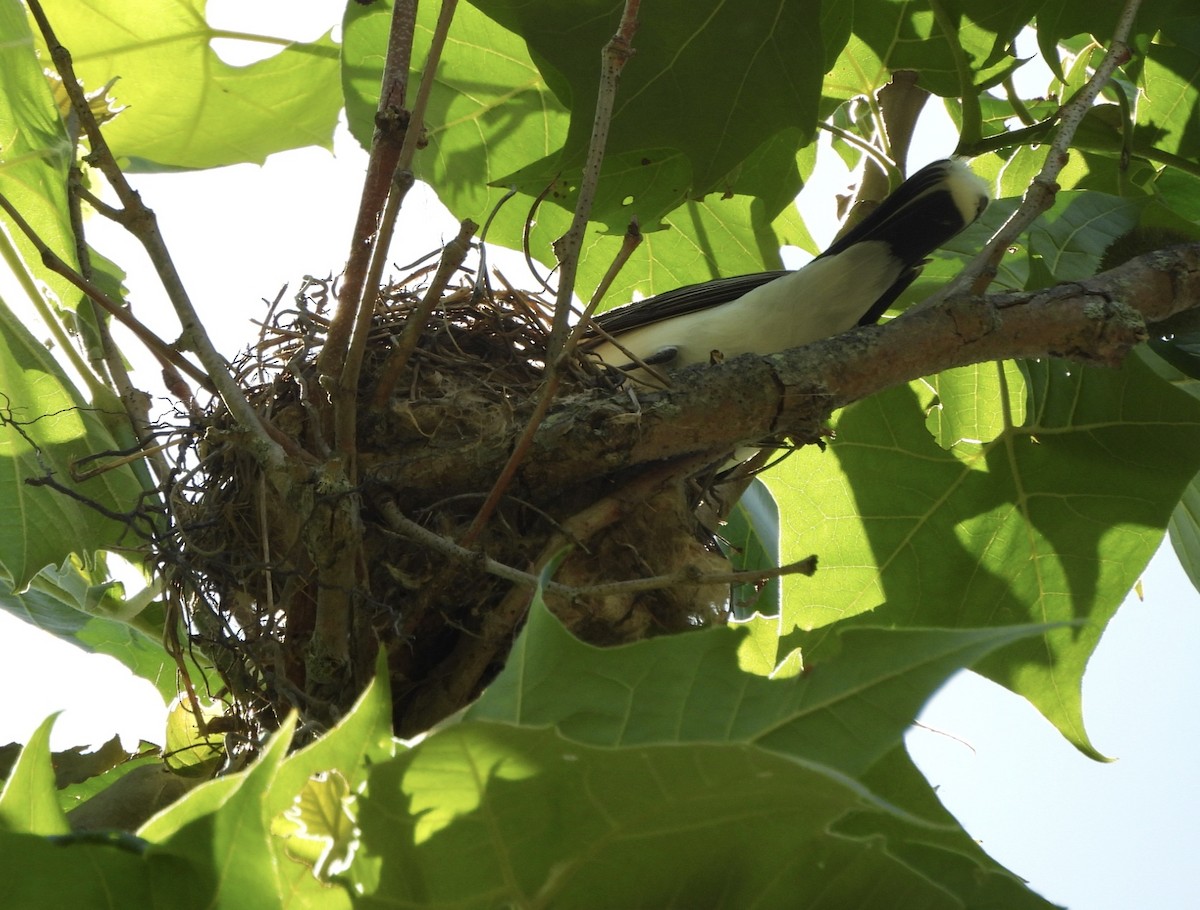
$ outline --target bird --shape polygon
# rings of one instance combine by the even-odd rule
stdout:
[[[726,360],[748,353],[765,355],[793,348],[875,322],[920,273],[929,255],[979,218],[989,203],[988,185],[960,159],[940,159],[919,169],[857,224],[808,264],[795,271],[770,271],[723,278],[687,286],[610,310],[592,318],[599,330],[586,341],[587,349],[604,363],[652,385],[660,385],[663,376],[647,375],[643,365],[669,373],[686,366]]]

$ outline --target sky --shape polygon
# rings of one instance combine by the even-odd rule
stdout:
[[[1195,783],[1194,756],[1200,743],[1200,713],[1194,708],[1200,687],[1200,598],[1166,544],[1143,575],[1144,601],[1132,595],[1108,627],[1084,678],[1084,715],[1094,745],[1115,762],[1097,763],[1077,752],[1026,701],[971,673],[960,673],[932,699],[907,739],[911,753],[946,805],[990,854],[1048,899],[1076,910],[1125,910],[1133,906],[1170,910],[1200,906],[1200,875],[1191,874],[1200,842],[1200,787]],[[344,261],[366,155],[342,132],[334,154],[312,148],[274,156],[264,168],[248,165],[207,172],[137,177],[133,182],[156,213],[181,273],[224,354],[232,355],[253,338],[256,328],[248,323],[285,284],[339,270]],[[0,612],[0,691],[7,693],[0,711],[0,743],[24,740],[47,714],[66,708],[55,730],[54,748],[102,742],[119,731],[130,745],[138,738],[160,739],[165,714],[159,695],[110,658],[82,653]],[[212,0],[209,18],[227,27],[278,33],[282,10],[292,37],[312,38],[337,17],[338,2],[290,3],[268,0],[249,4]],[[135,311],[167,338],[177,330],[138,245],[96,222],[92,241],[109,257],[131,269],[128,284]],[[419,186],[406,205],[394,262],[412,261],[454,236],[458,224]],[[951,150],[944,125],[927,130],[910,155],[910,170]],[[802,210],[820,223],[832,209],[832,191],[817,178],[802,196]],[[147,387],[160,388],[152,370],[140,379]],[[266,25],[245,20],[250,7]]]

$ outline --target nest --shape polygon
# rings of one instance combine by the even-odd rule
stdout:
[[[452,290],[438,304],[410,355],[398,364],[396,349],[423,292],[412,284],[381,289],[359,385],[357,459],[352,471],[328,445],[330,410],[314,366],[325,336],[330,281],[309,281],[289,308],[270,314],[258,345],[236,368],[251,403],[305,455],[291,458],[285,472],[266,474],[248,447],[250,442],[218,402],[198,417],[170,490],[172,528],[159,553],[186,613],[191,639],[216,666],[249,742],[276,725],[287,709],[297,708],[314,734],[338,719],[372,675],[382,648],[391,678],[397,731],[415,733],[473,698],[502,665],[532,591],[493,572],[496,563],[523,570],[537,567],[557,540],[574,546],[555,579],[577,588],[686,570],[698,576],[729,567],[712,536],[694,518],[699,495],[688,477],[673,478],[617,521],[593,533],[572,530],[571,522],[619,481],[550,492],[533,490],[515,479],[467,552],[455,548],[476,518],[495,478],[479,471],[507,453],[530,419],[546,375],[545,306],[537,297],[512,290],[479,296],[469,286]],[[551,608],[581,637],[598,644],[619,643],[724,621],[728,608],[729,586],[697,583],[629,593],[547,594]],[[563,379],[561,400],[615,395],[616,379],[581,358]]]

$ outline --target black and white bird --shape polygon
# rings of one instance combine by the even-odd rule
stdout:
[[[634,371],[635,359],[658,370],[670,371],[693,364],[704,364],[748,353],[768,354],[786,350],[877,321],[892,303],[919,275],[928,255],[975,221],[990,201],[986,183],[959,160],[945,159],[928,164],[909,178],[866,217],[809,264],[795,271],[774,271],[724,278],[684,287],[608,311],[593,320],[611,339],[589,343],[588,348],[606,364]]]

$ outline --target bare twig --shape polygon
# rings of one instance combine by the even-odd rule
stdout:
[[[175,267],[158,228],[155,215],[141,200],[140,195],[130,186],[108,146],[75,73],[70,53],[58,40],[38,0],[29,0],[30,11],[37,22],[56,68],[90,144],[92,162],[104,175],[116,193],[123,207],[119,220],[139,241],[145,249],[174,308],[182,330],[181,337],[196,354],[210,382],[235,420],[255,440],[254,453],[263,462],[278,466],[284,462],[284,450],[243,394],[205,330]]]
[[[1052,206],[1058,188],[1057,177],[1068,160],[1070,147],[1078,128],[1103,88],[1108,84],[1116,68],[1129,60],[1132,53],[1127,43],[1141,0],[1125,0],[1108,52],[1084,87],[1062,106],[1058,113],[1058,127],[1046,155],[1045,163],[1027,191],[1021,204],[983,249],[963,270],[958,276],[923,305],[930,305],[947,300],[970,289],[972,293],[982,293],[994,279],[999,262],[1017,239],[1040,215]]]
[[[585,586],[570,586],[551,580],[543,582],[539,575],[504,564],[478,551],[469,549],[435,533],[402,515],[394,503],[385,503],[379,508],[393,532],[454,560],[475,566],[487,573],[528,589],[536,588],[539,584],[549,593],[571,600],[583,597],[596,597],[643,592],[673,587],[718,584],[752,583],[791,574],[813,575],[816,569],[816,557],[812,556],[778,567],[717,573],[707,573],[691,568],[668,574]]]
[[[372,407],[381,408],[387,403],[425,328],[431,313],[440,300],[451,279],[461,266],[470,249],[471,239],[478,227],[475,223],[467,219],[462,222],[458,236],[445,246],[437,270],[418,307],[408,315],[400,338],[380,369],[372,399]]]
[[[461,540],[462,545],[468,547],[473,544],[500,503],[516,475],[516,471],[527,456],[534,437],[556,396],[560,383],[560,373],[555,367],[539,390],[539,398],[503,469],[493,483],[488,495]],[[583,328],[590,323],[590,317],[609,284],[642,240],[636,222],[631,222],[621,249],[568,340],[563,357],[569,356],[582,334]]]
[[[405,103],[416,17],[417,0],[397,0],[393,10],[371,151],[336,311],[317,363],[319,373],[336,381],[341,374],[355,323],[360,311],[372,248],[372,240],[378,230],[381,214],[391,186],[408,121]]]
[[[173,347],[161,339],[139,321],[123,306],[109,297],[93,283],[85,278],[63,260],[46,244],[5,196],[0,193],[0,206],[36,248],[45,266],[66,279],[93,301],[128,328],[160,362],[178,367],[208,390],[213,392],[213,387],[205,373],[185,358]]]
[[[570,228],[556,243],[556,254],[560,264],[559,281],[551,332],[547,344],[548,371],[535,408],[504,469],[494,482],[487,498],[460,541],[469,547],[483,529],[515,475],[516,470],[526,456],[533,437],[545,416],[560,386],[560,373],[568,350],[566,346],[578,258],[597,186],[621,70],[633,53],[632,39],[636,29],[640,0],[626,0],[618,31],[605,47],[602,56],[603,64],[593,129],[574,215]],[[632,250],[624,251],[617,259],[622,264]],[[589,306],[589,314],[600,299],[596,294]],[[635,245],[641,239],[638,231]]]
[[[592,317],[598,305],[619,273],[642,242],[643,238],[638,222],[635,218],[628,224],[620,249],[593,294],[579,320],[573,329],[564,348],[564,356],[568,356],[576,347],[589,326],[596,328],[592,322]]]
[[[548,346],[550,363],[557,362],[568,335],[571,306],[580,251],[595,195],[605,151],[619,79],[624,66],[633,54],[632,41],[637,28],[640,0],[626,0],[618,30],[603,50],[601,79],[591,137],[572,223],[566,233],[555,245],[559,268],[559,283],[552,329]]]
[[[99,355],[95,362],[98,373],[105,370],[124,410],[133,434],[143,448],[146,459],[159,483],[169,477],[169,468],[160,446],[155,445],[150,416],[150,396],[135,386],[129,374],[125,359],[115,343],[101,304],[89,298],[87,304],[92,314],[99,347]],[[91,282],[94,278],[90,248],[86,242],[82,210],[83,176],[79,161],[72,161],[68,181],[68,201],[70,221],[76,247],[75,252],[81,276]],[[187,400],[192,398],[189,388]]]
[[[443,0],[415,102],[406,124],[400,149],[395,162],[393,180],[374,240],[371,264],[360,299],[345,360],[339,373],[336,396],[335,445],[348,458],[351,477],[355,470],[353,455],[356,449],[357,429],[357,390],[363,357],[374,311],[376,292],[381,280],[401,203],[415,181],[411,172],[412,160],[424,131],[424,116],[433,83],[458,0]],[[410,53],[412,37],[410,32],[407,39]]]

